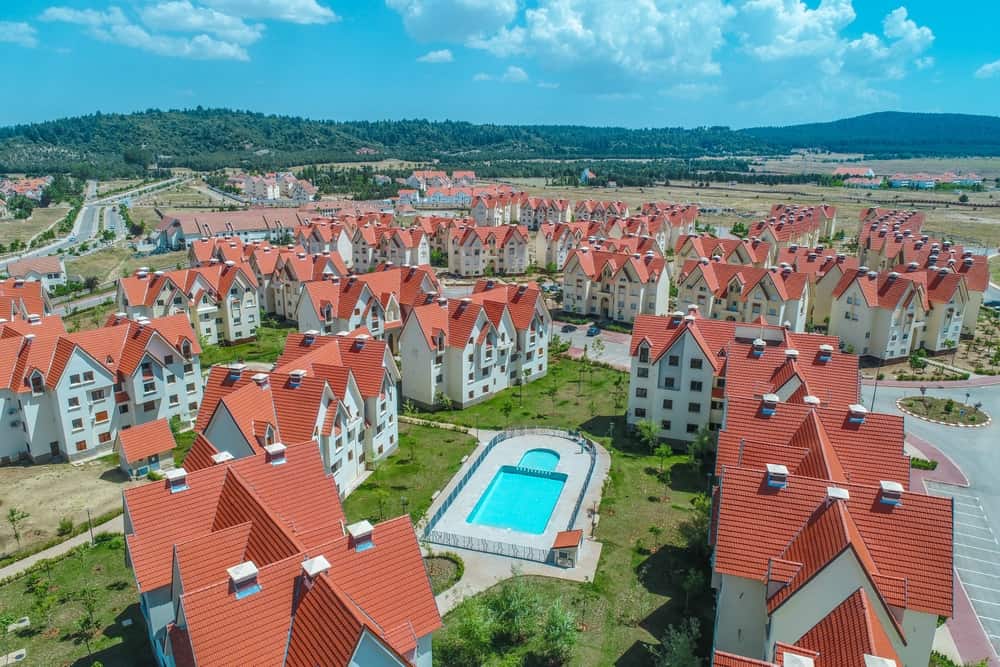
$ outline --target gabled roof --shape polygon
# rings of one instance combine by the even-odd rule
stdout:
[[[564,267],[564,271],[577,264],[587,277],[592,280],[597,280],[607,270],[611,271],[612,278],[616,278],[623,271],[633,274],[638,282],[645,283],[656,281],[663,272],[666,265],[664,258],[649,254],[636,256],[636,254],[604,252],[594,250],[584,246],[569,252]]]
[[[120,430],[118,435],[122,453],[128,464],[145,459],[151,456],[171,451],[175,445],[173,435],[166,419],[159,419],[147,423],[136,425],[128,429]]]
[[[870,271],[863,274],[860,269],[854,272],[845,272],[833,291],[833,297],[838,300],[853,284],[857,285],[867,305],[871,308],[879,308],[893,310],[906,300],[914,297],[914,292],[921,301],[924,308],[928,308],[927,297],[922,281],[910,279],[907,274],[891,275],[891,272],[878,272]]]
[[[872,601],[864,589],[859,588],[800,638],[794,646],[818,652],[816,667],[866,667],[865,654],[893,660],[898,666],[903,664],[894,649],[888,633],[875,612]]]
[[[319,377],[325,374],[317,372],[317,366],[341,366],[350,370],[364,399],[380,396],[387,371],[395,372],[395,367],[387,369],[387,345],[384,341],[373,339],[366,334],[339,336],[315,336],[309,344],[307,335],[292,333],[287,337],[283,354],[276,362],[275,367],[278,372],[289,372],[295,369],[302,369]]]
[[[61,258],[57,254],[37,257],[25,258],[14,261],[7,264],[5,271],[11,278],[21,278],[26,276],[30,273],[46,274],[51,273],[63,274],[65,272]]]
[[[439,333],[443,333],[445,346],[463,349],[467,344],[480,314],[486,315],[484,308],[481,304],[472,302],[470,297],[468,301],[464,300],[449,299],[446,304],[433,303],[414,308],[407,323],[413,320],[421,329],[430,348],[435,349],[434,339]],[[492,322],[488,326],[493,327]]]
[[[807,276],[790,270],[767,269],[712,260],[703,261],[692,259],[685,262],[679,275],[678,282],[686,282],[692,278],[703,277],[708,288],[717,296],[726,296],[735,279],[740,288],[739,295],[740,300],[745,302],[759,284],[770,287],[782,301],[801,299],[804,295],[808,280]]]
[[[505,305],[517,330],[526,331],[530,326],[536,314],[540,309],[545,312],[544,300],[540,289],[533,283],[529,285],[520,285],[505,283],[489,279],[480,279],[475,285],[469,298],[478,303],[494,302]]]

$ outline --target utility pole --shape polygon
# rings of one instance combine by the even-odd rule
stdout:
[[[87,508],[88,524],[90,536],[91,545],[92,547],[95,543],[91,513],[89,507]]]

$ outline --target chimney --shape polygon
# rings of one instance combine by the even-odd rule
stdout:
[[[258,579],[258,569],[252,561],[247,561],[227,569],[233,591],[235,595],[236,599],[241,599],[260,591],[261,589]]]
[[[780,489],[787,487],[789,471],[786,466],[779,464],[766,464],[767,473],[766,478],[767,486],[771,488]]]
[[[186,481],[187,473],[183,467],[168,470],[163,473],[166,480],[167,486],[171,494],[181,492],[189,488]]]
[[[303,343],[308,346],[313,344],[316,338],[320,333],[316,330],[308,330],[304,332]]]
[[[37,313],[32,313],[28,315],[28,323],[32,325],[36,325],[41,322],[41,318]]]
[[[231,363],[228,367],[229,371],[228,375],[229,379],[234,380],[239,379],[243,371],[246,367],[246,365],[242,363]]]
[[[902,494],[904,490],[902,485],[894,481],[882,480],[880,484],[879,503],[895,507],[902,504]]]
[[[967,257],[963,259],[963,265],[967,267],[969,267],[973,266],[974,262],[973,258],[971,257]]]
[[[306,375],[306,370],[302,369],[296,369],[289,372],[289,379],[288,383],[290,387],[295,388],[301,384],[302,380]]]
[[[347,531],[350,537],[350,543],[357,553],[374,547],[373,538],[373,527],[368,521],[364,520],[347,526]]]
[[[828,344],[821,344],[818,349],[817,361],[820,363],[825,364],[831,360],[834,349],[832,345]]]
[[[785,356],[786,360],[796,360],[799,356],[799,351],[796,349],[792,349],[790,348],[785,350]]]
[[[803,404],[810,406],[812,408],[818,407],[822,404],[818,397],[812,395],[808,395],[803,398]]]
[[[774,415],[776,412],[778,403],[780,402],[780,398],[777,394],[769,393],[763,395],[760,411],[762,415],[768,417]]]
[[[233,455],[228,451],[224,450],[210,456],[214,464],[219,465],[225,463],[234,459]]]
[[[888,279],[890,282],[894,281],[899,277],[899,273],[894,271],[893,271],[888,274]]]
[[[268,374],[261,372],[253,375],[252,379],[255,383],[259,387],[263,388],[268,386],[268,382],[269,378]]]
[[[827,488],[827,498],[828,502],[832,502],[840,500],[847,502],[850,498],[849,490],[838,487],[832,486]]]
[[[848,422],[854,424],[860,424],[864,423],[868,411],[863,405],[857,404],[853,404],[848,406],[849,411]]]
[[[764,340],[760,338],[753,339],[752,345],[751,356],[755,358],[759,358],[763,355],[766,344]]]
[[[442,297],[437,299],[437,302],[440,307],[443,308],[447,309],[448,305],[448,299],[444,297]]]
[[[919,268],[919,263],[915,261],[912,261],[908,263],[907,268],[907,272],[913,272],[918,270]]]
[[[286,463],[286,446],[280,442],[264,446],[265,451],[266,461],[273,465],[281,465]]]
[[[302,562],[302,569],[307,578],[311,580],[330,569],[330,564],[326,558],[322,555],[318,555]]]

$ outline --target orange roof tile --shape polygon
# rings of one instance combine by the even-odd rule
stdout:
[[[150,456],[170,452],[175,446],[173,435],[166,419],[160,419],[137,425],[128,429],[120,430],[118,435],[122,453],[124,454],[126,462],[130,464],[140,460],[144,460]]]

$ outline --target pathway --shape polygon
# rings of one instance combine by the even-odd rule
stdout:
[[[20,560],[0,569],[0,582],[8,578],[20,574],[41,560],[54,558],[62,555],[74,548],[90,541],[90,534],[88,530],[78,535],[54,546]],[[123,515],[120,515],[104,523],[93,527],[94,534],[103,532],[114,533],[124,533]]]

